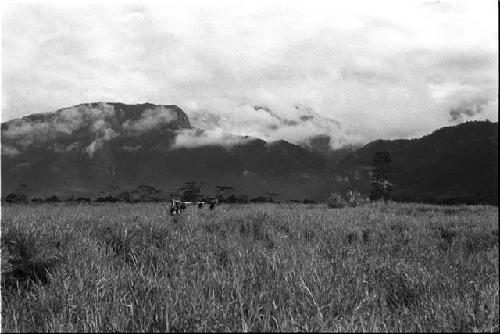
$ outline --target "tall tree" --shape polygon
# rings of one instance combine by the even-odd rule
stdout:
[[[217,200],[221,203],[226,202],[230,202],[230,198],[234,199],[234,194],[235,190],[234,187],[230,186],[221,185],[217,185],[216,188],[216,196]]]
[[[5,201],[9,203],[26,203],[27,201],[27,195],[25,194],[26,190],[29,187],[25,184],[20,184],[16,189],[14,193],[12,193],[7,196],[6,195]]]
[[[136,202],[157,202],[161,200],[162,199],[158,197],[161,192],[161,190],[157,189],[152,186],[146,185],[141,185],[136,188],[130,192],[130,195],[131,201]]]
[[[178,189],[177,193],[181,193],[181,200],[184,201],[194,202],[199,200],[201,191],[200,186],[201,188],[202,182],[192,181],[185,182],[183,186]]]
[[[391,159],[389,152],[385,151],[381,151],[375,153],[372,159],[371,182],[370,200],[377,200],[382,199],[385,201],[391,199],[392,184],[389,180],[393,172],[390,167]]]

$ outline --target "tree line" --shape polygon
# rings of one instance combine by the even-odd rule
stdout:
[[[132,190],[122,190],[117,186],[113,184],[109,184],[106,188],[99,192],[99,196],[94,198],[87,197],[65,196],[52,195],[44,198],[40,197],[34,197],[29,199],[26,194],[28,186],[26,184],[22,184],[13,192],[8,195],[2,200],[7,203],[41,203],[45,202],[49,203],[64,202],[87,203],[95,202],[98,203],[106,202],[110,203],[123,202],[127,203],[150,202],[161,202],[176,199],[185,202],[208,202],[216,199],[220,203],[231,203],[238,204],[267,202],[274,203],[278,194],[269,192],[251,199],[246,195],[237,195],[234,187],[225,185],[216,185],[214,195],[210,196],[206,194],[202,194],[201,187],[204,182],[196,181],[187,181],[174,192],[165,193],[161,190],[150,185],[140,185]]]
[[[187,181],[175,191],[170,193],[166,197],[163,191],[150,185],[140,185],[134,189],[121,191],[117,185],[108,184],[106,188],[100,192],[97,198],[52,195],[46,198],[36,197],[29,200],[26,192],[28,185],[22,184],[12,193],[8,194],[2,201],[9,203],[48,202],[77,202],[81,203],[100,202],[123,202],[127,203],[168,201],[174,198],[186,202],[205,202],[216,199],[220,203],[277,203],[278,193],[267,192],[262,195],[249,199],[247,195],[237,195],[234,186],[224,185],[217,185],[213,197],[202,193],[203,181]],[[374,153],[371,164],[370,179],[371,189],[369,195],[369,201],[390,200],[393,183],[389,181],[393,174],[390,164],[391,160],[389,153],[384,151]],[[359,192],[351,190],[343,194],[333,192],[327,200],[329,207],[357,206],[366,200]],[[296,200],[289,200],[289,202],[298,202],[306,204],[313,204],[317,202],[306,198],[302,201]]]

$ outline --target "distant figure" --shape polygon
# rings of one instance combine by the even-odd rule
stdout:
[[[180,213],[180,201],[174,199],[171,201],[170,210],[170,215],[172,216]]]
[[[212,210],[215,208],[215,202],[213,201],[212,200],[209,204],[209,209]]]
[[[203,202],[199,201],[201,202],[198,202],[198,209],[202,209],[203,205]]]

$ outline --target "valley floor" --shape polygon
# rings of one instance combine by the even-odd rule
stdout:
[[[171,217],[166,204],[3,205],[1,226],[2,288],[2,331],[15,331],[242,331],[499,331],[498,207],[485,206],[435,206],[419,204],[370,204],[358,208],[329,209],[323,205],[283,204],[221,205],[212,210],[189,207],[181,216]]]

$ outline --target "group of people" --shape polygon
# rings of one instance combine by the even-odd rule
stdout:
[[[181,200],[172,199],[170,203],[170,209],[169,207],[170,214],[171,216],[179,214],[183,211],[182,210],[186,209],[186,202],[180,201]],[[209,209],[212,210],[215,208],[215,204],[217,203],[217,200],[210,200],[209,202],[208,200]],[[202,209],[205,202],[199,201],[198,200],[197,205],[199,209]]]
[[[185,203],[178,200],[172,199],[170,205],[170,210],[169,208],[170,214],[171,216],[176,215],[182,213],[180,212],[186,208],[186,207]]]

